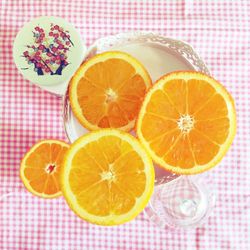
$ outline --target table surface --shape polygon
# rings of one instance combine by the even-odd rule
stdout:
[[[54,250],[105,249],[224,249],[246,250],[250,248],[250,173],[249,169],[250,113],[250,72],[249,68],[250,50],[250,0],[218,1],[181,0],[177,1],[153,0],[146,1],[84,0],[1,0],[0,54],[0,201],[0,249],[50,249]],[[158,228],[142,214],[130,223],[116,227],[99,227],[83,221],[73,215],[62,198],[54,200],[45,200],[34,197],[25,192],[19,177],[19,161],[30,146],[40,139],[49,138],[66,139],[62,122],[61,99],[50,94],[29,83],[18,73],[12,58],[12,47],[14,37],[25,22],[42,15],[51,15],[63,17],[76,27],[88,46],[96,39],[107,35],[130,30],[148,30],[189,42],[206,62],[214,77],[224,84],[232,94],[236,102],[238,125],[237,135],[231,148],[224,159],[211,173],[213,177],[213,187],[217,192],[218,197],[215,210],[205,225],[197,229],[182,231]]]

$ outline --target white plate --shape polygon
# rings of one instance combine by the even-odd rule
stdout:
[[[205,64],[190,45],[182,41],[177,40],[165,37],[149,32],[131,32],[127,33],[123,33],[112,36],[105,37],[98,40],[90,47],[85,58],[86,59],[100,53],[105,51],[116,50],[127,52],[136,58],[145,66],[154,82],[162,76],[170,72],[182,70],[186,70],[199,71],[208,74],[210,74]],[[63,104],[63,120],[66,134],[70,142],[73,142],[82,135],[89,132],[88,130],[81,126],[75,117],[71,109],[68,96],[68,92],[67,90]],[[157,184],[165,183],[177,177],[177,175],[163,171],[160,168],[156,167],[156,180]],[[134,134],[134,130],[130,133]]]

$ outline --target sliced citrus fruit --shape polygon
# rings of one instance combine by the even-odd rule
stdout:
[[[57,197],[61,195],[61,191],[59,183],[59,177],[62,160],[65,154],[68,149],[69,145],[62,141],[56,140],[42,140],[34,145],[26,154],[21,161],[20,176],[26,188],[32,193],[40,197],[47,198],[53,198]]]
[[[74,114],[83,126],[91,130],[97,130],[101,128],[118,128],[125,131],[128,131],[133,128],[143,99],[147,90],[151,85],[151,80],[148,73],[141,63],[131,56],[123,52],[115,51],[110,51],[94,56],[83,64],[80,67],[70,82],[69,94],[70,104]]]
[[[154,183],[154,170],[151,158],[148,155],[137,139],[130,135],[122,131],[115,129],[102,129],[102,130],[91,132],[81,137],[71,145],[69,150],[66,154],[61,172],[61,185],[63,194],[70,207],[80,217],[92,223],[102,225],[115,225],[127,222],[137,216],[143,210],[150,198],[153,191]]]
[[[193,174],[205,171],[213,167],[220,161],[227,151],[232,142],[236,132],[236,114],[233,99],[224,87],[214,79],[201,73],[195,72],[174,72],[159,79],[147,94],[141,108],[138,119],[137,128],[137,134],[140,140],[150,154],[154,161],[166,169],[179,174]]]

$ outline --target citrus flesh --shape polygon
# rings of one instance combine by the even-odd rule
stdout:
[[[131,56],[123,52],[115,51],[110,51],[99,54],[93,57],[81,65],[77,72],[71,80],[69,90],[70,105],[74,114],[83,126],[90,130],[97,130],[101,128],[118,128],[125,131],[129,131],[133,128],[143,99],[148,89],[151,85],[151,80],[149,74],[141,63]]]
[[[71,146],[64,159],[61,178],[61,186],[65,198],[72,210],[80,217],[92,223],[102,225],[117,225],[131,220],[139,214],[143,210],[150,198],[153,191],[154,183],[154,170],[151,158],[147,154],[139,142],[131,135],[116,129],[105,129],[92,132],[81,137],[75,142]]]
[[[53,198],[57,197],[61,195],[61,191],[59,183],[59,178],[62,161],[66,151],[68,150],[69,145],[64,142],[57,140],[44,140],[35,144],[26,154],[23,158],[21,162],[20,172],[20,176],[24,184],[28,191],[37,196],[44,198]]]
[[[193,174],[205,171],[215,166],[222,158],[230,147],[236,132],[236,114],[233,100],[231,96],[223,86],[219,82],[207,75],[196,72],[175,72],[164,76],[155,83],[146,96],[139,114],[137,124],[137,134],[139,139],[145,147],[155,162],[166,169],[179,174]]]

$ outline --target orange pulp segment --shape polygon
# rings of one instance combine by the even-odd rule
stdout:
[[[47,198],[53,198],[57,197],[61,195],[61,191],[59,181],[60,170],[63,158],[69,146],[69,145],[64,142],[57,140],[42,140],[34,145],[26,154],[23,158],[21,164],[20,172],[20,176],[26,188],[32,193],[40,197]]]
[[[118,128],[127,131],[133,128],[143,99],[148,89],[151,85],[151,80],[147,71],[141,63],[131,56],[123,52],[115,51],[110,51],[95,56],[82,64],[70,82],[69,95],[71,107],[73,112],[81,124],[85,127],[91,130],[97,130],[101,128]]]
[[[154,183],[154,168],[151,160],[139,142],[131,135],[116,129],[103,129],[85,135],[80,138],[70,146],[70,148],[65,157],[62,169],[61,181],[62,189],[65,198],[72,210],[80,217],[94,224],[107,225],[117,225],[128,221],[132,219],[140,213],[146,205],[153,191]]]
[[[232,97],[222,85],[214,79],[204,74],[196,72],[175,72],[164,76],[156,82],[146,96],[139,114],[137,125],[137,135],[155,162],[170,171],[180,174],[193,174],[205,171],[210,168],[215,166],[224,156],[232,142],[236,132],[236,113]]]

